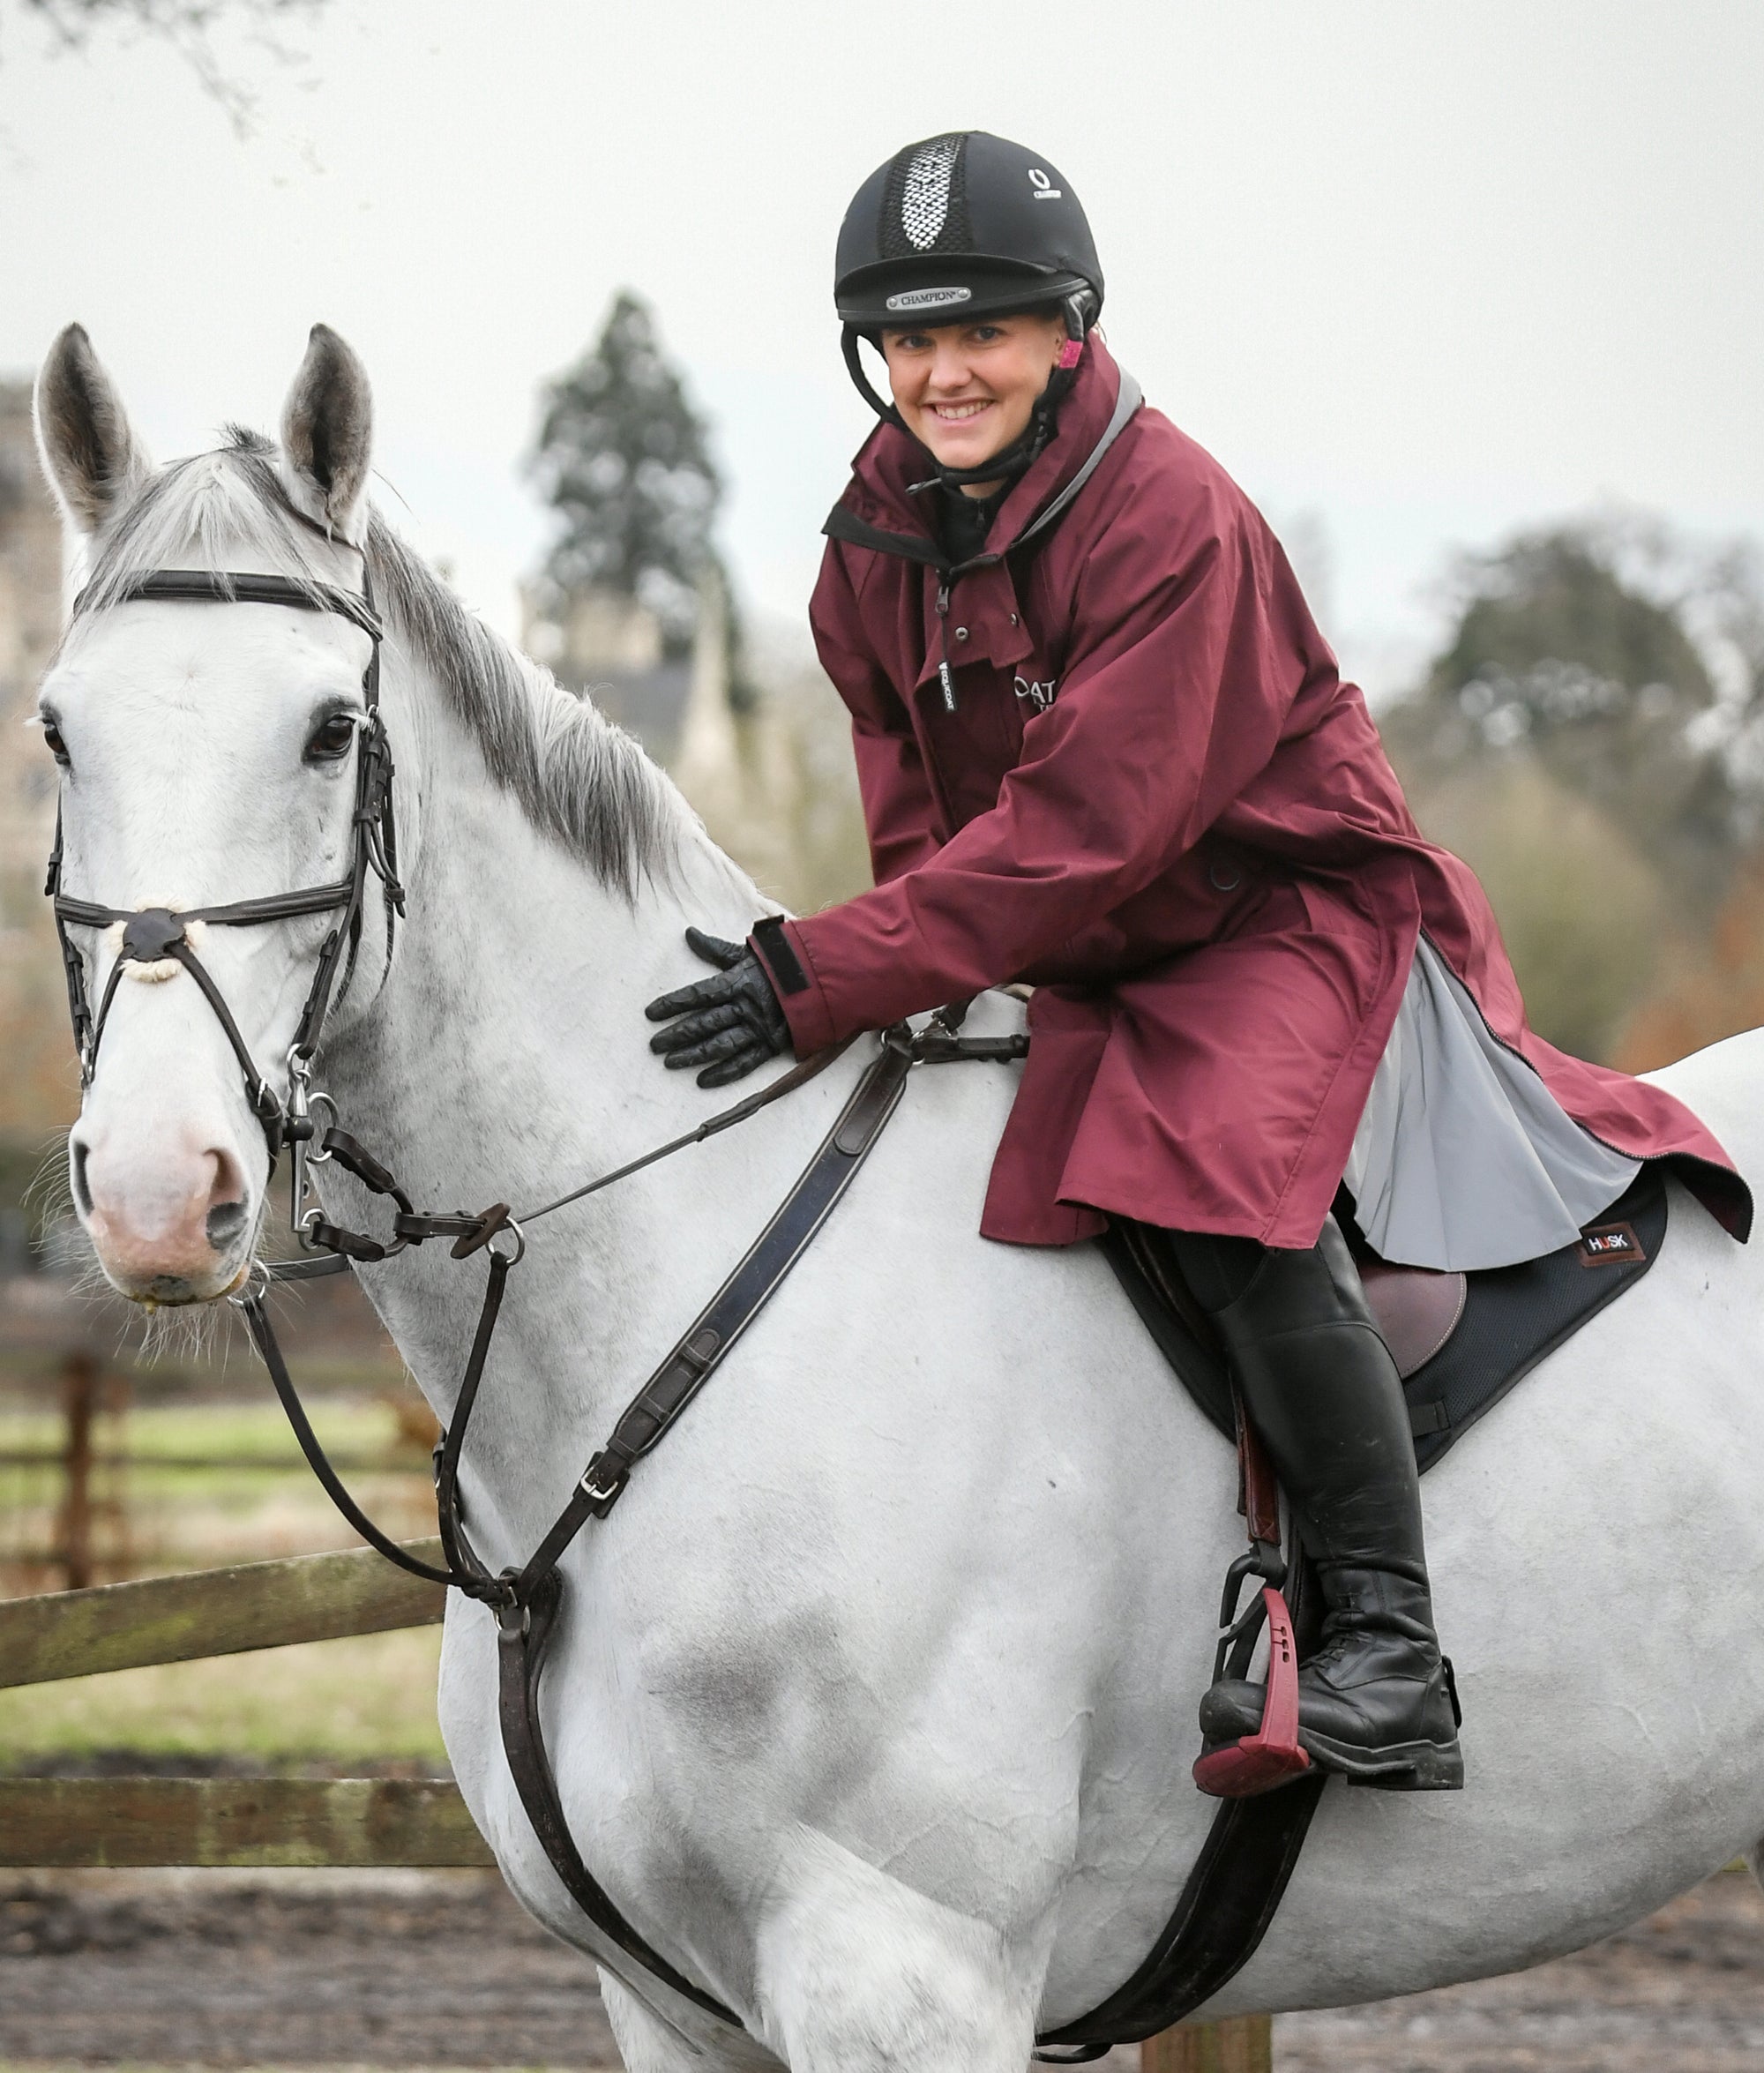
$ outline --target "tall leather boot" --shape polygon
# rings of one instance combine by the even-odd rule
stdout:
[[[1424,1558],[1416,1464],[1399,1372],[1372,1318],[1353,1260],[1333,1217],[1311,1251],[1271,1250],[1247,1241],[1171,1233],[1185,1276],[1226,1343],[1247,1408],[1303,1525],[1327,1608],[1319,1649],[1299,1672],[1299,1740],[1318,1763],[1364,1783],[1407,1791],[1458,1788],[1463,1777],[1454,1703],[1434,1628]],[[1206,1694],[1200,1723],[1210,1746],[1256,1732],[1264,1704],[1262,1685],[1227,1679]]]

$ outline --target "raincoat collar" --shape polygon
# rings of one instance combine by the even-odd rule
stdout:
[[[992,563],[1052,522],[1080,490],[1141,400],[1138,385],[1117,366],[1095,332],[1088,338],[1072,391],[1062,406],[1055,435],[1023,476],[1009,490],[994,518],[983,555],[953,567],[971,568]],[[918,442],[893,424],[880,423],[854,459],[851,482],[822,529],[827,536],[916,561],[946,576],[953,571],[934,531],[934,491],[929,485],[913,495],[913,485],[923,481],[927,457]]]

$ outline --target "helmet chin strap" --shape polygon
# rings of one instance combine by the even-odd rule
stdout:
[[[863,363],[859,348],[865,333],[849,323],[843,327],[842,346],[846,363],[855,385],[879,418],[902,430],[926,452],[933,473],[914,490],[937,483],[955,491],[978,483],[1011,483],[1025,474],[1053,434],[1058,409],[1075,381],[1085,340],[1095,314],[1094,298],[1087,290],[1066,297],[1059,306],[1067,334],[1044,389],[1035,401],[1024,430],[1000,451],[975,467],[960,468],[943,465],[908,429],[898,408],[878,393]]]
[[[859,348],[862,340],[868,334],[855,325],[846,324],[842,332],[842,347],[845,361],[854,385],[879,418],[905,432],[908,429],[896,407],[882,398],[874,386],[862,361]]]

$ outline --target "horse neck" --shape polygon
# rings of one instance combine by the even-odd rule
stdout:
[[[421,806],[408,855],[408,909],[393,966],[375,1003],[330,1050],[325,1075],[346,1123],[392,1166],[418,1206],[448,1209],[511,1201],[518,1214],[700,1123],[717,1104],[648,1051],[644,1003],[692,975],[681,935],[688,921],[738,938],[752,924],[760,896],[679,805],[676,857],[628,901],[530,821],[519,802],[488,776],[475,745],[430,704],[418,729],[418,770],[400,740],[400,794]],[[468,1454],[517,1539],[531,1470],[615,1412],[706,1293],[684,1264],[740,1231],[745,1207],[729,1198],[781,1179],[799,1147],[754,1147],[736,1179],[727,1162],[707,1176],[703,1153],[689,1176],[673,1163],[540,1225],[511,1286]],[[448,1417],[484,1284],[481,1265],[455,1263],[434,1243],[365,1276],[368,1287],[430,1403]],[[378,1214],[346,1189],[343,1210],[362,1209],[377,1228]]]

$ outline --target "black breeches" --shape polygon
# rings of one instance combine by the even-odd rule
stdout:
[[[1249,1285],[1267,1256],[1269,1249],[1254,1239],[1171,1231],[1167,1234],[1183,1276],[1196,1301],[1209,1315],[1222,1311],[1237,1301]]]
[[[1376,1333],[1357,1269],[1340,1226],[1333,1216],[1326,1219],[1316,1246],[1304,1249],[1272,1248],[1249,1239],[1170,1231],[1168,1236],[1181,1271],[1198,1304],[1210,1316],[1232,1355],[1240,1357],[1249,1345],[1321,1328],[1350,1325]]]

